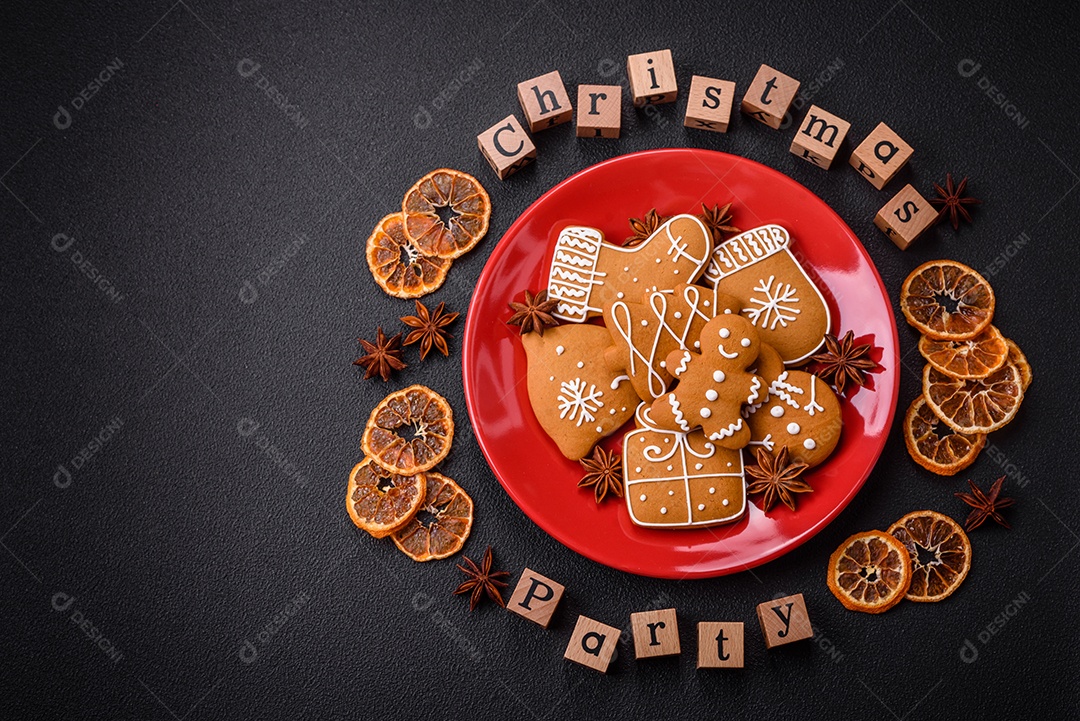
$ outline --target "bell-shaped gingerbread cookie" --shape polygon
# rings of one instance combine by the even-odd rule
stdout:
[[[543,335],[528,333],[521,338],[528,360],[527,377],[530,402],[536,417],[545,431],[555,442],[564,456],[572,460],[579,460],[588,454],[599,440],[614,433],[632,417],[639,401],[628,377],[611,371],[604,360],[604,352],[611,344],[610,334],[603,328],[592,324],[559,326],[547,329]]]
[[[741,307],[736,299],[697,285],[679,284],[671,291],[646,291],[643,301],[617,300],[605,309],[603,318],[614,344],[606,353],[607,362],[612,369],[628,375],[639,397],[650,401],[666,393],[674,378],[666,368],[666,357],[675,350],[700,348],[698,338],[704,325],[718,314],[738,313]]]
[[[742,303],[741,313],[751,320],[763,340],[777,350],[786,364],[795,365],[804,362],[820,348],[830,327],[830,310],[822,294],[790,251],[791,239],[787,230],[778,225],[770,224],[753,229],[731,238],[715,247],[704,276],[718,291],[738,298]]]
[[[746,507],[745,484],[741,451],[721,447],[710,441],[700,429],[687,433],[658,429],[651,418],[648,404],[642,403],[635,416],[638,428],[626,435],[623,445],[623,466],[625,495],[631,520],[636,524],[647,527],[678,528],[693,528],[735,521],[744,514]]]
[[[692,283],[701,275],[712,251],[711,235],[699,219],[691,215],[677,215],[665,222],[641,244],[627,248],[605,242],[602,231],[584,226],[568,226],[560,232],[552,256],[548,285],[548,298],[559,301],[553,315],[565,321],[580,322],[599,315],[614,301],[628,298],[637,301],[646,290],[667,290],[681,283]]]
[[[842,411],[838,398],[829,386],[814,375],[799,370],[785,370],[777,376],[767,377],[769,392],[763,403],[747,406],[743,411],[752,435],[749,447],[760,445],[772,452],[786,445],[793,462],[805,463],[812,467],[820,464],[831,454],[839,442],[842,426]]]

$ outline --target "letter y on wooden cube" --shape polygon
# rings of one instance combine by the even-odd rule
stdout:
[[[813,632],[802,593],[796,594],[757,605],[756,611],[766,645],[768,649],[813,637]]]

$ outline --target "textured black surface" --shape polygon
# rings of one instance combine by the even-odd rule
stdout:
[[[1077,13],[1048,3],[950,6],[918,0],[867,2],[844,10],[677,3],[612,7],[553,0],[478,9],[440,5],[399,8],[168,0],[103,7],[12,2],[5,6],[0,211],[8,250],[2,268],[5,404],[0,532],[5,640],[0,709],[3,718],[329,718],[682,716],[888,718],[1067,717],[1080,699],[1075,611],[1080,520],[1076,498],[1075,247]],[[470,433],[456,356],[415,365],[389,382],[359,380],[356,341],[412,307],[378,292],[362,260],[361,241],[419,175],[443,164],[472,172],[484,181],[496,206],[488,239],[455,266],[435,299],[463,312],[487,255],[517,214],[557,181],[604,158],[640,149],[687,145],[725,150],[766,163],[805,183],[841,214],[864,242],[894,296],[905,274],[923,260],[947,256],[993,272],[998,325],[1026,350],[1037,376],[1018,418],[960,478],[937,479],[911,463],[896,429],[866,487],[832,525],[796,551],[751,573],[698,582],[659,582],[602,568],[553,542],[516,508],[488,470]],[[460,578],[451,561],[419,565],[353,529],[342,505],[366,413],[385,391],[420,381],[444,392],[455,407],[459,436],[444,470],[467,486],[479,506],[468,555],[494,544],[497,564],[517,575],[526,564],[568,584],[567,598],[547,631],[489,605],[473,614],[450,591]],[[846,612],[825,589],[824,562],[842,538],[924,507],[963,517],[954,493],[969,475],[985,483],[1008,470],[1013,531],[988,526],[973,533],[975,564],[963,588],[942,605],[903,604],[880,618]],[[693,73],[733,79],[742,93],[762,61],[799,78],[815,102],[852,122],[855,143],[884,119],[917,149],[904,178],[879,193],[844,164],[823,172],[787,153],[793,128],[777,132],[738,116],[726,136],[683,130],[684,93]],[[475,147],[476,134],[518,108],[514,83],[557,67],[568,85],[619,80],[627,53],[672,47],[683,97],[650,116],[625,108],[622,140],[576,140],[570,124],[538,134],[539,162],[506,182],[498,182]],[[684,653],[678,658],[636,664],[626,643],[607,677],[561,659],[577,613],[625,628],[631,611],[670,605],[679,609]],[[925,192],[949,170],[972,176],[971,191],[984,201],[973,227],[936,229],[905,254],[895,249],[870,223],[875,211],[908,180]],[[819,639],[766,653],[753,615],[757,601],[804,592]],[[695,672],[696,620],[743,620],[747,625],[747,668],[741,672]],[[916,335],[900,324],[905,361],[899,413],[918,392]],[[1019,123],[979,87],[984,76],[1023,117]],[[111,423],[111,436],[85,464],[74,460]],[[87,102],[72,102],[99,75],[107,79]],[[108,641],[97,647],[73,613]],[[957,67],[966,58],[982,66],[968,78]],[[84,258],[108,283],[91,280]]]

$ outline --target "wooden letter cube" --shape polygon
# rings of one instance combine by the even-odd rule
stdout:
[[[621,105],[622,87],[606,85],[579,85],[577,100],[577,137],[590,137],[619,138],[621,129]]]
[[[547,628],[565,589],[564,586],[526,567],[507,604],[507,609],[546,628]]]
[[[684,126],[719,132],[727,132],[734,100],[735,82],[720,80],[695,75],[692,79],[688,100]]]
[[[790,147],[792,153],[820,167],[827,169],[831,166],[850,128],[850,123],[812,104]]]
[[[517,94],[531,132],[536,132],[569,121],[574,112],[560,74],[557,70],[544,75],[519,83],[517,89]]]
[[[851,154],[849,163],[878,190],[882,189],[908,161],[914,152],[912,148],[883,122],[875,128]]]
[[[744,624],[740,622],[698,622],[698,651],[697,668],[744,668]]]
[[[759,604],[756,610],[767,649],[797,641],[812,638],[813,632],[802,593]]]
[[[935,222],[937,212],[930,203],[909,184],[908,184],[879,210],[874,219],[874,224],[892,240],[901,250],[905,250],[928,228]]]
[[[504,179],[529,163],[536,159],[536,149],[528,135],[514,116],[510,115],[478,136],[478,147],[500,179]]]
[[[565,653],[564,658],[606,674],[622,631],[584,616],[580,614]]]
[[[673,655],[677,655],[681,652],[676,613],[675,608],[640,612],[631,614],[631,619],[636,659]]]
[[[638,107],[648,104],[661,104],[673,102],[677,99],[677,85],[671,49],[627,56],[627,72],[633,104]]]
[[[797,94],[800,85],[798,81],[764,64],[758,70],[741,103],[741,111],[774,129],[778,129]]]

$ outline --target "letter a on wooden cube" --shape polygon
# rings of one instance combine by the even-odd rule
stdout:
[[[477,139],[480,150],[500,179],[504,179],[534,160],[536,156],[536,148],[514,115],[510,115],[492,127],[480,134]]]
[[[698,649],[697,668],[744,668],[744,624],[740,622],[698,622]]]
[[[526,567],[507,605],[507,609],[546,628],[547,628],[559,602],[564,592],[564,586],[531,570]]]
[[[813,632],[802,593],[759,604],[756,610],[767,649],[813,637]]]
[[[622,631],[584,616],[580,614],[565,653],[564,658],[606,674]]]
[[[789,149],[792,153],[818,166],[826,169],[830,168],[851,126],[848,122],[812,104]]]
[[[519,83],[517,89],[518,97],[531,132],[536,132],[569,121],[574,112],[560,74],[557,70],[544,75]]]
[[[622,87],[605,85],[583,85],[578,86],[577,137],[590,137],[619,138],[621,129],[621,105]]]
[[[638,107],[648,104],[661,104],[673,102],[677,99],[677,84],[671,50],[667,49],[658,51],[627,56],[627,72],[633,104]]]
[[[734,100],[735,82],[720,80],[695,75],[693,76],[689,93],[684,125],[688,127],[719,132],[727,132]]]
[[[928,228],[935,222],[937,212],[930,203],[909,184],[908,184],[877,212],[873,223],[895,243],[901,250],[905,250]]]
[[[799,81],[763,64],[749,87],[741,103],[741,111],[774,129],[778,129],[796,96],[800,85]]]
[[[672,655],[677,655],[681,652],[676,613],[676,608],[641,612],[631,614],[631,621],[635,650],[635,657],[639,659]]]
[[[883,122],[874,129],[852,153],[848,162],[877,189],[882,189],[908,161],[913,153],[913,148]]]

